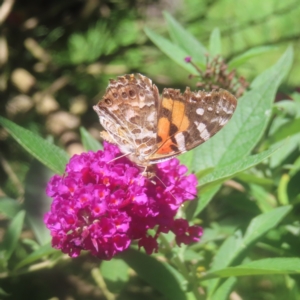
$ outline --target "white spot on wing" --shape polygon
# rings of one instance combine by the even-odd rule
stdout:
[[[153,111],[151,113],[147,115],[147,121],[153,123],[154,123],[155,119],[156,113],[157,112]]]
[[[178,133],[174,136],[176,140],[177,146],[178,144],[178,149],[183,152],[187,151],[186,150],[185,145],[185,138],[182,132],[180,132]]]
[[[205,124],[200,122],[196,122],[197,128],[198,129],[200,133],[204,130],[206,129],[206,125]]]
[[[219,122],[220,117],[216,117],[211,119],[210,120],[211,123],[218,122]]]
[[[223,111],[227,114],[233,114],[234,108],[235,107],[231,105],[229,106],[223,106]]]
[[[202,108],[198,108],[197,107],[196,112],[198,115],[203,115],[204,113],[204,109]]]
[[[210,133],[207,131],[206,126],[205,124],[200,122],[196,122],[197,128],[198,129],[200,133],[200,137],[206,141],[207,140],[210,138]]]
[[[228,121],[228,118],[226,117],[222,117],[224,118],[220,118],[219,123],[220,126],[224,126]]]

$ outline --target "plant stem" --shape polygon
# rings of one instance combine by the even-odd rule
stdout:
[[[172,261],[177,268],[179,272],[183,275],[187,282],[191,284],[193,288],[192,287],[192,292],[196,300],[203,300],[205,299],[204,295],[201,295],[199,291],[199,286],[195,276],[191,275],[185,263],[181,258],[179,253],[176,254],[178,255],[174,255]],[[172,253],[172,249],[169,243],[164,236],[160,235],[160,240],[163,244],[167,250],[167,252]]]

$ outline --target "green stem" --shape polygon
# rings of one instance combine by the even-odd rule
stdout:
[[[200,294],[198,287],[199,287],[197,279],[195,276],[191,275],[185,263],[180,257],[180,255],[176,255],[175,257],[174,255],[172,261],[182,275],[183,275],[187,282],[191,284],[193,288],[192,287],[192,292],[196,300],[204,300],[205,296]],[[159,239],[160,239],[165,248],[167,253],[172,253],[172,249],[169,243],[163,235],[160,235]]]
[[[103,293],[106,299],[109,300],[115,300],[116,298],[116,296],[109,291],[104,280],[100,271],[99,268],[96,268],[92,269],[91,273],[94,280]]]

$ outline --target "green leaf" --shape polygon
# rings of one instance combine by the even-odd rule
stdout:
[[[16,267],[15,266],[15,270],[17,270],[27,265],[37,261],[43,258],[44,257],[46,257],[53,253],[57,252],[57,250],[53,248],[52,247],[50,243],[49,243],[40,247],[40,248],[33,252],[24,259],[18,263]]]
[[[265,213],[258,216],[253,219],[247,229],[243,239],[243,247],[247,248],[248,246],[271,229],[278,225],[287,214],[291,211],[292,207],[293,206],[282,206]]]
[[[175,43],[182,49],[191,56],[193,61],[198,64],[201,63],[200,67],[205,67],[206,61],[206,55],[208,52],[206,48],[190,33],[173,18],[169,13],[165,11],[164,16],[167,22],[169,33],[174,43]]]
[[[214,258],[211,266],[211,270],[213,270],[223,268],[227,266],[232,262],[235,257],[235,253],[239,251],[243,242],[243,239],[240,231],[238,231],[233,235],[228,237],[223,243],[220,247]]]
[[[16,215],[21,209],[21,205],[16,200],[6,197],[0,197],[0,212],[7,216],[9,218],[14,218]]]
[[[199,185],[202,186],[209,183],[218,183],[234,176],[238,173],[246,170],[256,165],[274,153],[282,144],[280,146],[276,144],[276,147],[272,147],[269,149],[261,153],[247,157],[241,159],[225,166],[221,166],[216,168],[215,169],[212,173],[206,175],[199,180]]]
[[[288,205],[290,201],[289,202],[288,189],[288,185],[290,180],[290,176],[287,174],[283,174],[281,177],[278,187],[278,200],[281,205]]]
[[[12,136],[21,146],[37,159],[45,165],[56,173],[60,174],[64,173],[65,166],[69,160],[67,153],[62,150],[51,143],[34,134],[30,131],[21,127],[14,123],[0,116],[0,123]]]
[[[296,134],[300,132],[300,118],[299,118],[297,119],[296,119],[284,124],[274,133],[272,135],[270,138],[270,142],[272,143],[280,141],[292,135]]]
[[[278,102],[274,103],[274,108],[275,108],[277,113],[281,116],[284,116],[290,118],[299,118],[300,116],[300,102],[298,101],[297,100],[297,94],[290,95],[294,101],[288,100],[282,100]]]
[[[221,55],[222,51],[222,47],[220,30],[217,28],[215,28],[212,32],[210,36],[209,45],[209,52],[212,57],[214,57],[220,55]]]
[[[241,172],[246,170],[256,165],[274,153],[282,144],[271,148],[261,153],[251,156],[242,159],[238,161],[223,167],[216,168],[213,172],[208,174],[199,179],[200,191],[200,198],[197,202],[197,206],[194,208],[194,212],[191,212],[189,208],[187,214],[190,216],[187,218],[191,219],[193,215],[198,215],[208,204],[212,199],[213,197],[221,187],[220,183],[236,175]],[[194,205],[190,204],[191,208]]]
[[[83,127],[80,127],[80,132],[83,145],[85,150],[89,150],[96,151],[103,149],[102,145],[95,139],[91,136],[89,132]]]
[[[221,185],[217,185],[213,187],[211,187],[204,192],[200,191],[202,190],[200,188],[199,199],[195,199],[189,206],[187,210],[188,219],[191,220],[192,220],[193,217],[198,215],[210,202],[213,198],[216,193],[218,192],[221,187]],[[192,207],[194,202],[196,203],[196,207],[194,207],[192,212],[190,211],[190,207]]]
[[[289,172],[289,175],[292,177],[296,175],[300,170],[300,155],[295,161]]]
[[[182,275],[172,267],[168,264],[164,262],[158,261],[153,257],[145,254],[137,250],[129,249],[120,256],[125,260],[125,261],[137,274],[151,286],[156,289],[164,295],[167,299],[178,300],[182,300],[186,299],[183,285],[185,281]]]
[[[146,34],[149,38],[158,48],[175,62],[189,73],[197,75],[197,72],[194,67],[190,64],[185,62],[185,58],[190,55],[185,50],[176,45],[172,43],[168,40],[161,36],[157,34],[148,28],[146,27],[144,30]]]
[[[241,236],[241,232],[239,230],[235,235],[231,236],[228,237],[223,243],[219,249],[213,260],[211,267],[211,271],[227,267],[233,260],[235,258],[235,254],[238,252],[241,247],[243,241]],[[209,281],[207,288],[208,291],[208,295],[212,295],[215,291],[218,285],[219,281],[220,280],[217,279]]]
[[[264,86],[265,84],[269,84],[270,80],[269,76],[273,77],[275,73],[279,73],[278,74],[281,78],[280,80],[285,77],[287,72],[291,67],[292,62],[293,58],[293,48],[290,46],[275,65],[270,68],[256,77],[252,82],[251,84],[251,88],[258,88]],[[285,73],[281,74],[279,72],[281,67],[283,67],[283,72]]]
[[[217,277],[245,276],[279,274],[300,274],[300,258],[266,258],[268,259],[263,259],[255,261],[234,267],[231,267],[223,269],[210,272],[205,276],[204,280]]]
[[[221,285],[220,286],[213,295],[211,299],[212,300],[227,300],[234,286],[237,281],[237,279],[233,277],[232,277],[228,279]]]
[[[260,210],[260,211],[265,212],[272,210],[277,206],[277,202],[274,196],[265,189],[259,185],[253,184],[249,183],[251,184],[248,184],[250,188],[250,191],[249,196],[255,200],[256,200],[256,203]]]
[[[11,296],[9,295],[11,294],[6,293],[4,289],[0,288],[0,296],[7,297]]]
[[[290,69],[292,61],[292,49],[288,48],[275,66],[265,72],[269,77],[261,86],[257,86],[253,89],[245,94],[239,99],[237,108],[232,118],[226,126],[217,134],[202,145],[193,150],[193,171],[196,172],[217,166],[225,166],[239,160],[248,155],[261,138],[262,135],[267,126],[271,113],[274,99],[278,86]]]
[[[233,58],[233,59],[228,62],[228,67],[231,69],[236,68],[242,65],[248,61],[250,59],[254,57],[271,51],[277,49],[277,47],[271,46],[257,46],[259,47],[254,47],[250,49],[242,54]]]
[[[285,145],[272,155],[270,159],[270,168],[275,168],[279,166],[294,152],[299,148],[300,142],[300,133],[291,136],[284,141]],[[274,144],[273,143],[273,147],[282,142],[281,141]]]
[[[113,258],[112,260],[108,261],[103,261],[100,266],[100,270],[103,277],[109,290],[110,291],[114,293],[119,293],[125,285],[127,283],[129,276],[129,268],[127,264],[122,260],[121,259]]]
[[[240,231],[235,236],[231,236],[227,238],[220,248],[215,257],[212,264],[211,271],[212,271],[226,267],[232,263],[235,258],[236,258],[244,251],[253,243],[271,229],[278,225],[279,223],[287,214],[292,208],[291,206],[283,206],[285,207],[280,207],[266,213],[260,215],[254,218],[250,223],[243,238],[240,237]],[[218,279],[209,282],[208,287],[208,291],[209,295],[212,295],[218,285],[219,281]]]
[[[8,228],[5,234],[3,242],[1,246],[1,251],[4,251],[4,258],[5,260],[9,260],[17,245],[22,229],[24,221],[25,213],[25,211],[20,211],[13,219],[8,227]]]
[[[188,151],[184,153],[183,154],[178,156],[179,159],[181,164],[184,164],[189,170],[192,166],[193,160],[193,155],[194,155],[192,150],[190,151]]]
[[[258,176],[255,175],[248,172],[242,172],[237,175],[236,178],[246,183],[254,183],[260,185],[268,186],[269,187],[273,186],[274,183],[273,182],[271,179]]]
[[[75,32],[70,35],[68,42],[68,59],[71,63],[75,64],[86,63],[90,63],[96,61],[101,55],[105,55],[109,54],[117,48],[117,44],[110,33],[105,23],[100,19],[95,25],[89,27],[87,31],[83,33]],[[122,28],[125,32],[127,25],[123,24]],[[123,34],[124,37],[129,34]]]
[[[40,245],[47,244],[50,240],[50,233],[48,229],[47,229],[43,220],[44,218],[44,214],[49,210],[52,200],[51,198],[47,197],[46,193],[45,193],[47,185],[50,179],[53,174],[51,171],[38,161],[34,159],[32,160],[30,165],[29,170],[26,175],[25,182],[24,208],[26,211],[26,220],[30,226],[34,234],[36,239]]]
[[[32,214],[28,214],[27,218],[25,219],[27,220],[30,227],[34,233],[35,236],[37,240],[40,245],[44,245],[49,242],[51,238],[49,230],[47,229],[43,220],[44,219],[39,216],[36,216]]]

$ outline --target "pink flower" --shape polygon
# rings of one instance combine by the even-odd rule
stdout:
[[[195,175],[185,175],[187,168],[179,164],[178,158],[161,163],[156,166],[157,177],[149,179],[142,176],[140,168],[125,157],[112,160],[121,154],[118,147],[105,142],[103,151],[83,153],[72,157],[66,167],[66,173],[62,176],[57,175],[53,176],[48,184],[46,194],[53,198],[51,209],[44,217],[44,221],[52,236],[52,246],[73,257],[77,257],[82,250],[90,251],[93,255],[102,259],[108,260],[118,253],[128,248],[132,241],[137,240],[139,247],[144,247],[148,254],[158,251],[157,239],[159,234],[171,231],[175,234],[177,245],[198,241],[203,232],[200,226],[189,226],[187,221],[183,219],[174,219],[179,208],[184,201],[193,199],[196,192],[197,180]],[[155,236],[148,235],[148,229],[157,228]]]

